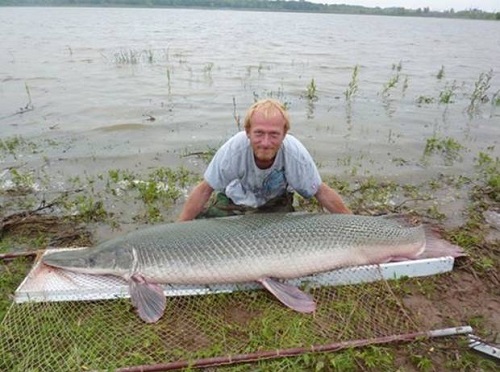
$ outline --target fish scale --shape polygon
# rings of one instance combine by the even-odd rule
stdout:
[[[197,283],[203,277],[203,281],[220,282],[231,280],[249,280],[248,276],[245,272],[262,270],[263,274],[266,266],[273,265],[262,261],[279,260],[284,264],[300,266],[300,262],[296,263],[292,262],[294,255],[303,259],[313,255],[320,256],[322,251],[334,249],[350,249],[355,256],[357,248],[379,243],[389,246],[413,243],[424,243],[425,238],[422,227],[404,228],[391,219],[357,216],[321,214],[300,214],[264,214],[233,217],[154,226],[116,238],[113,243],[107,242],[104,249],[118,249],[125,240],[128,246],[134,246],[140,254],[140,270],[146,273],[155,273],[152,279],[180,283]],[[304,269],[298,274],[303,275],[309,274],[308,264],[304,264]],[[332,268],[346,264],[332,262]],[[275,276],[280,276],[281,272],[276,272]],[[283,261],[290,257],[290,262]],[[242,273],[239,277],[236,272]]]

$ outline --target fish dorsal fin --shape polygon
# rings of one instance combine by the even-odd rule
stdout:
[[[281,302],[288,307],[296,311],[303,313],[309,313],[314,312],[316,308],[316,304],[312,296],[302,291],[298,288],[292,285],[280,282],[270,278],[263,278],[258,281]]]
[[[158,284],[150,283],[141,275],[135,273],[129,280],[129,289],[132,302],[137,311],[140,318],[148,323],[155,323],[160,319],[164,312],[166,304],[166,301],[164,293],[162,289]]]

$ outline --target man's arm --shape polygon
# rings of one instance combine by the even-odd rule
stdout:
[[[193,220],[203,209],[205,205],[209,199],[211,195],[214,190],[206,181],[201,181],[193,190],[189,196],[178,219],[179,222]]]
[[[315,196],[319,203],[326,209],[331,213],[353,214],[352,212],[344,203],[340,195],[326,184],[322,183],[319,188]]]

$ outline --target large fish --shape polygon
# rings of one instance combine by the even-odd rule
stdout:
[[[374,217],[354,215],[296,213],[274,214],[256,214],[159,225],[135,231],[102,243],[96,247],[75,251],[58,252],[46,255],[42,259],[44,264],[72,271],[90,274],[120,276],[127,280],[132,301],[142,319],[147,322],[156,322],[163,314],[166,302],[161,284],[209,284],[236,283],[258,281],[284,304],[300,312],[313,312],[316,305],[312,297],[293,286],[277,280],[295,278],[348,266],[383,263],[398,260],[416,259],[430,249],[442,256],[460,254],[460,249],[438,238],[421,225],[413,226],[400,217]]]

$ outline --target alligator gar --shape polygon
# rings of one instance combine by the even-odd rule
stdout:
[[[55,252],[44,256],[41,261],[47,265],[72,271],[98,275],[113,275],[122,277],[128,282],[131,299],[141,319],[147,322],[157,322],[165,310],[166,300],[161,284],[220,284],[258,281],[285,305],[304,313],[313,312],[317,306],[310,295],[291,285],[278,280],[297,278],[342,267],[384,263],[396,260],[416,259],[428,250],[432,250],[442,256],[460,256],[460,249],[437,237],[422,225],[414,226],[406,222],[404,218],[387,216],[375,217],[355,215],[332,214],[296,213],[280,214],[270,213],[162,224],[134,231],[102,243],[97,246],[76,251]]]

